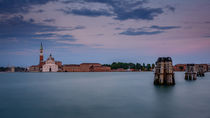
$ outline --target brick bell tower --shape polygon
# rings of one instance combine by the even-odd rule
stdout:
[[[43,58],[43,47],[41,42],[40,51],[40,58],[39,65],[40,71],[44,63]]]

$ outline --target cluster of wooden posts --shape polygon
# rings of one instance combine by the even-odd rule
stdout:
[[[154,84],[157,85],[175,85],[175,79],[174,74],[172,61],[171,57],[159,57],[157,61],[156,62],[155,73],[154,80]],[[194,64],[187,64],[185,75],[185,79],[188,80],[196,80],[198,75],[198,77],[201,77],[205,76],[205,74],[204,67],[201,65],[198,66]]]
[[[199,77],[204,77],[205,75],[204,67],[201,65],[197,66],[194,64],[187,64],[187,66],[185,74],[185,79],[188,80],[196,80],[198,76]]]

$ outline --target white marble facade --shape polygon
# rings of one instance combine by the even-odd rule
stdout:
[[[55,61],[51,54],[50,54],[49,58],[48,58],[42,68],[42,72],[57,72],[58,70],[58,65],[55,64]]]

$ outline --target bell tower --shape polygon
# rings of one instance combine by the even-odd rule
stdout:
[[[40,64],[39,62],[40,66],[42,66],[43,62],[43,47],[41,42],[40,51]]]

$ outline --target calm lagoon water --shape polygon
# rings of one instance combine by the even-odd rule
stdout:
[[[172,87],[159,87],[153,85],[153,72],[115,72],[113,73],[0,73],[0,118],[210,118],[210,73],[206,73],[206,77],[199,78],[195,81],[184,81],[184,72],[179,72],[175,73],[176,85]]]

